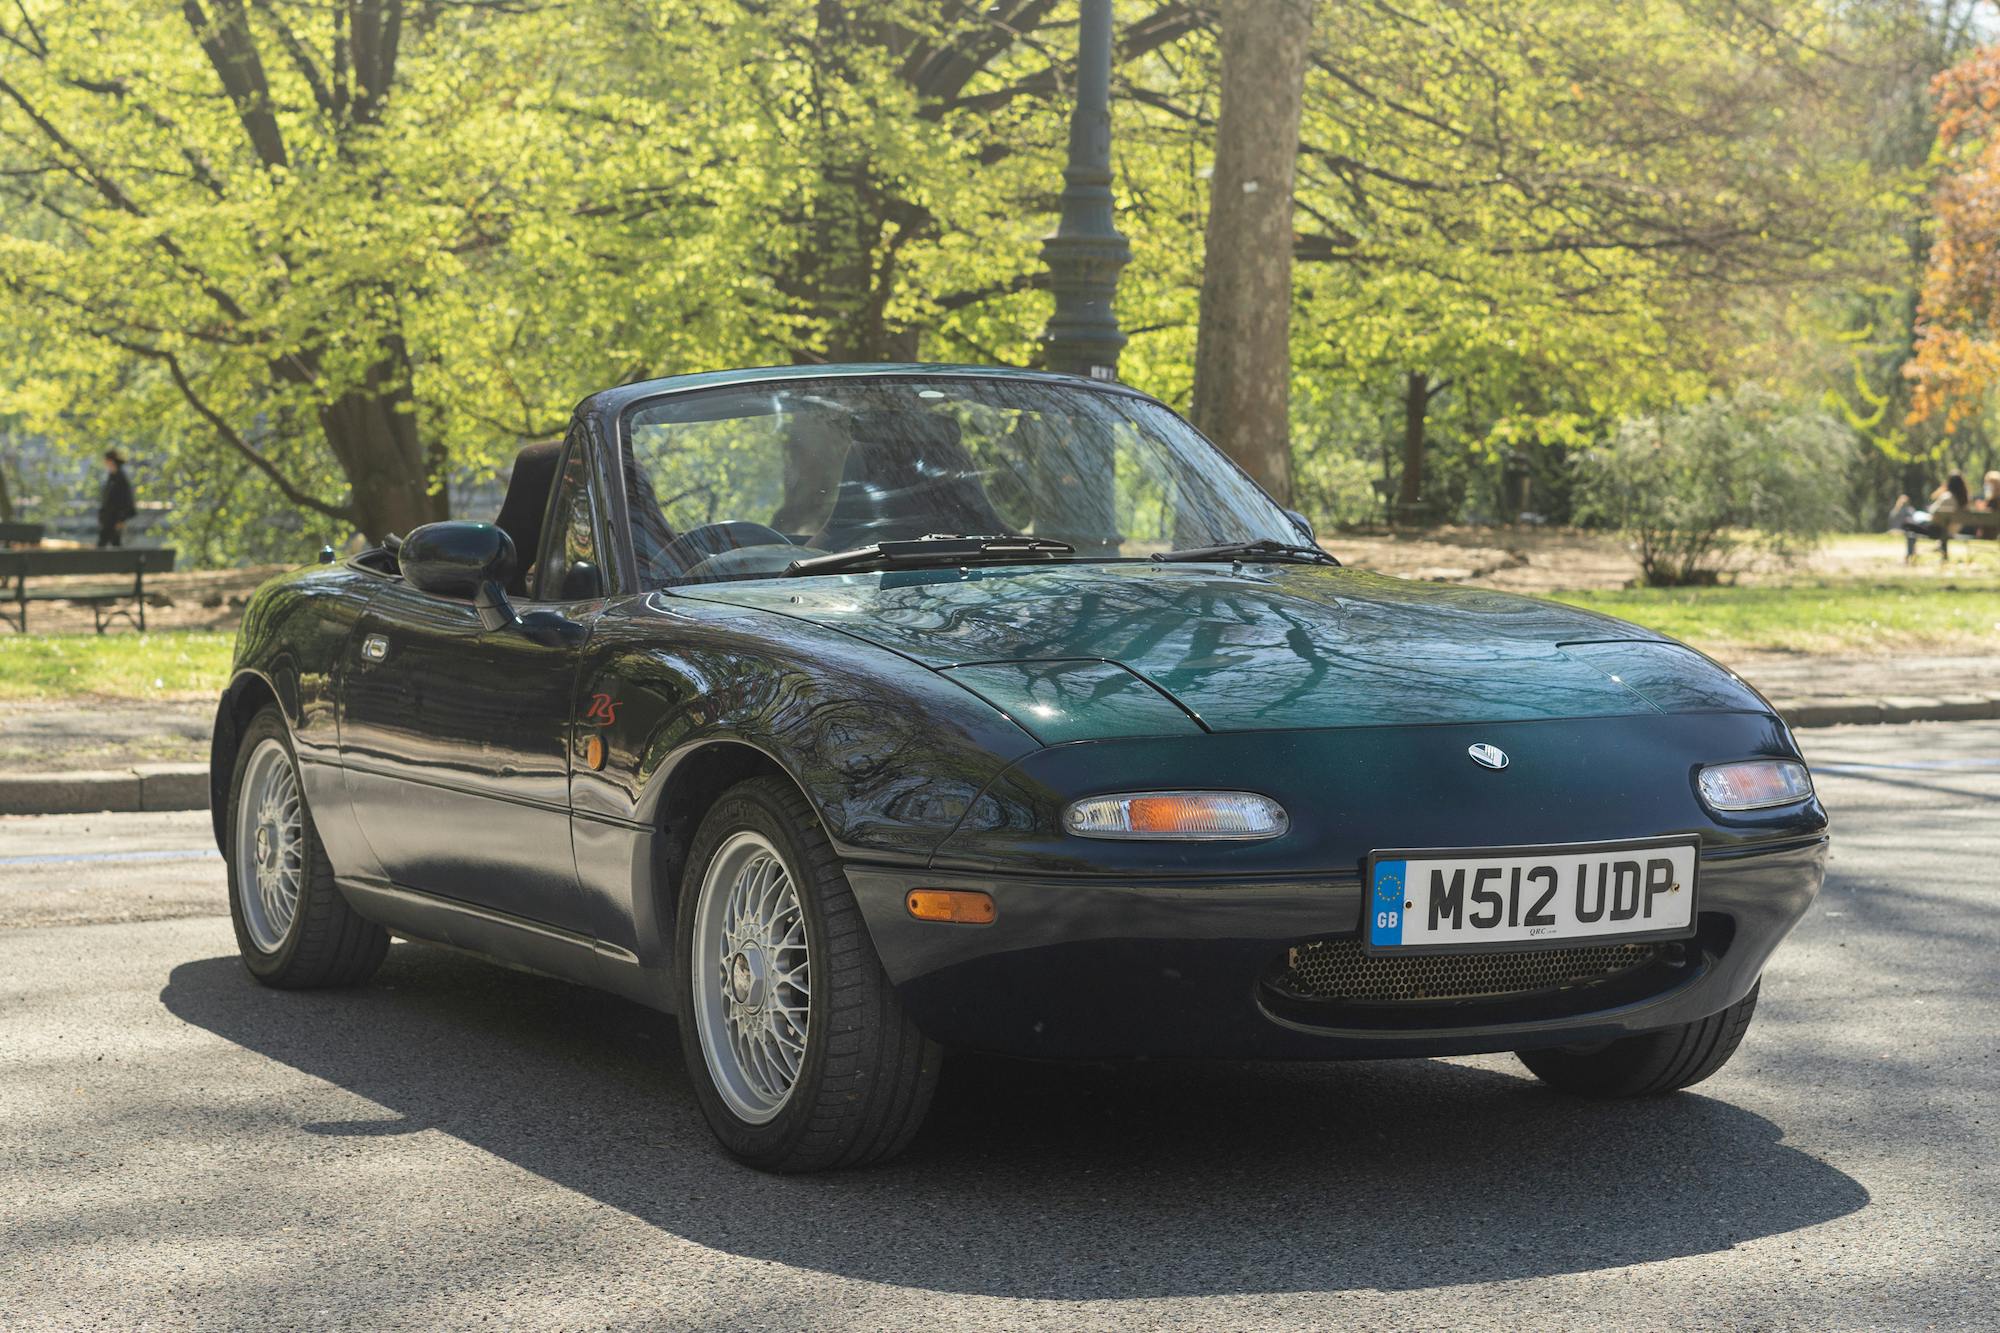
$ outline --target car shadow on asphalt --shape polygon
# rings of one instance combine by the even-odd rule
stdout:
[[[1426,1287],[1599,1271],[1718,1250],[1842,1217],[1867,1205],[1867,1190],[1833,1166],[1788,1146],[1773,1122],[1697,1092],[1645,1103],[1591,1104],[1550,1093],[1524,1077],[1455,1063],[1054,1066],[964,1056],[948,1062],[933,1114],[909,1154],[885,1167],[808,1177],[771,1177],[737,1165],[715,1148],[686,1085],[673,1020],[619,999],[426,946],[398,945],[373,984],[355,992],[280,993],[255,986],[233,956],[175,967],[161,999],[179,1019],[373,1102],[380,1113],[301,1126],[301,1132],[364,1139],[436,1130],[704,1247],[812,1270],[920,1289],[1056,1300]]]

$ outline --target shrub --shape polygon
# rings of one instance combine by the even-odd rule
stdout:
[[[1845,465],[1853,441],[1847,429],[1821,412],[1799,410],[1761,387],[1744,385],[1734,393],[1663,414],[1624,420],[1610,441],[1575,458],[1577,517],[1618,530],[1633,542],[1646,586],[1711,585],[1743,555],[1757,550],[1792,558],[1840,524]]]

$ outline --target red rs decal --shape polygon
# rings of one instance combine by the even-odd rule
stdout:
[[[591,696],[591,701],[585,716],[587,721],[593,725],[602,727],[615,724],[619,703],[606,693],[596,693]]]

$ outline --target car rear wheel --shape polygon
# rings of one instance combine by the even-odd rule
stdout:
[[[804,798],[785,781],[761,777],[729,790],[702,821],[690,851],[677,912],[678,1019],[683,1052],[697,1099],[716,1136],[732,1154],[762,1169],[791,1172],[861,1165],[900,1153],[918,1129],[934,1092],[941,1052],[907,1019],[877,958],[836,855]]]
[[[243,731],[230,788],[225,852],[232,919],[241,955],[252,976],[266,985],[285,989],[356,985],[368,979],[381,963],[390,941],[386,930],[355,915],[336,887],[307,806],[287,728],[275,706],[260,711]]]
[[[1566,1047],[1518,1052],[1518,1057],[1538,1079],[1564,1092],[1592,1098],[1627,1098],[1669,1093],[1703,1081],[1721,1069],[1737,1050],[1754,1013],[1760,988],[1755,985],[1743,999],[1723,1011],[1695,1022],[1585,1048]]]

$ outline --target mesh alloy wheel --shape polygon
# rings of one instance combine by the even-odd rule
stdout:
[[[242,797],[236,812],[236,854],[239,871],[237,886],[245,928],[255,948],[265,953],[276,953],[284,943],[297,916],[304,875],[305,849],[303,807],[298,782],[289,753],[278,739],[266,738],[257,744],[245,766]]]
[[[374,973],[388,950],[389,938],[384,928],[357,915],[345,899],[319,839],[286,722],[274,705],[254,713],[237,733],[223,828],[229,910],[240,955],[251,976],[264,985],[288,989],[358,985]]]
[[[762,1169],[789,1172],[860,1165],[894,1156],[912,1139],[932,1098],[941,1052],[906,1016],[870,940],[840,859],[803,792],[783,775],[746,778],[723,793],[703,816],[687,851],[685,887],[675,901],[676,1013],[680,1050],[696,1102],[722,1145],[740,1160]]]
[[[695,926],[693,974],[697,1024],[705,1058],[719,1094],[737,1116],[754,1125],[768,1122],[784,1107],[800,1077],[810,1034],[810,959],[805,925],[795,885],[776,849],[760,833],[744,830],[719,847],[703,881]]]

